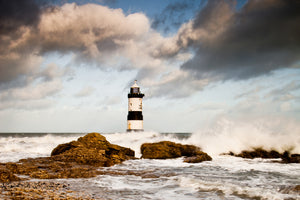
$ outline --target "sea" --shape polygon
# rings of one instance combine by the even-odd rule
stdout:
[[[289,164],[281,164],[278,159],[245,159],[221,154],[230,151],[237,152],[254,147],[262,147],[281,151],[289,149],[293,153],[299,153],[300,135],[293,135],[286,137],[279,135],[258,135],[252,134],[248,137],[242,134],[229,135],[225,134],[201,133],[161,133],[153,131],[144,132],[130,132],[102,133],[109,142],[133,149],[137,157],[141,157],[140,146],[144,143],[148,142],[171,141],[184,144],[191,144],[199,146],[212,157],[213,161],[192,164],[183,162],[183,158],[163,160],[138,159],[125,161],[121,164],[100,169],[109,172],[121,172],[119,173],[108,173],[91,178],[79,179],[57,180],[69,182],[73,189],[90,194],[96,199],[125,199],[140,200],[145,199],[166,200],[222,199],[236,200],[241,199],[300,199],[300,194],[290,189],[300,184],[300,164],[293,163]],[[59,144],[66,143],[79,138],[88,133],[0,133],[0,162],[15,162],[22,158],[50,156],[51,151]]]

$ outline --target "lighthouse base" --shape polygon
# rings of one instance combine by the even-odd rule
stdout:
[[[127,123],[127,131],[143,131],[143,120],[128,120]]]
[[[127,132],[143,132],[145,130],[143,129],[127,129]]]

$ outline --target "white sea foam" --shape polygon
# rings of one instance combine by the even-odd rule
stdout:
[[[116,144],[133,149],[136,153],[136,157],[141,157],[140,148],[143,143],[149,143],[163,141],[167,140],[179,143],[180,142],[182,143],[183,141],[177,138],[172,135],[167,135],[159,134],[158,132],[150,131],[147,131],[143,132],[128,132],[109,134],[104,134],[107,140],[114,144]]]
[[[300,166],[296,164],[292,164],[286,165],[259,160],[260,159],[248,160],[227,156],[218,156],[213,161],[194,164],[183,163],[182,159],[158,160],[146,160],[148,159],[126,161],[121,165],[117,165],[106,169],[113,171],[133,171],[145,173],[155,173],[160,178],[144,178],[134,175],[125,175],[118,176],[102,175],[95,180],[97,185],[102,188],[107,188],[108,198],[119,198],[121,193],[122,198],[139,199],[220,199],[286,199],[290,198],[294,199],[298,199],[299,195],[292,193],[287,194],[280,192],[280,188],[290,186],[294,186],[298,184],[300,180]]]
[[[293,153],[300,153],[300,125],[295,122],[279,121],[267,122],[263,120],[252,122],[232,121],[224,118],[217,121],[212,126],[204,128],[195,132],[187,142],[193,144],[200,146],[205,151],[213,155],[217,155],[231,151],[235,153],[239,153],[243,150],[249,150],[257,147],[261,147],[267,150],[276,150],[280,152],[287,150]]]
[[[78,138],[78,136],[72,136],[68,135],[64,136],[59,135],[59,136],[52,134],[41,136],[32,137],[34,136],[28,137],[11,137],[13,136],[7,137],[0,137],[0,162],[14,162],[19,160],[19,159],[31,157],[37,157],[50,156],[52,150],[59,144],[69,142]]]
[[[249,199],[253,198],[262,199],[299,199],[299,195],[294,193],[286,194],[280,191],[280,187],[292,187],[300,183],[300,164],[281,164],[262,159],[255,159],[251,160],[227,156],[220,156],[217,154],[229,151],[238,151],[243,150],[252,146],[257,146],[261,145],[266,148],[283,148],[284,145],[291,146],[295,145],[294,152],[298,149],[299,136],[295,136],[292,131],[290,134],[291,139],[286,138],[279,134],[274,136],[272,131],[267,132],[267,128],[263,128],[248,124],[232,124],[229,122],[224,122],[207,132],[203,131],[195,133],[189,138],[181,139],[172,134],[161,134],[153,131],[145,132],[122,133],[104,134],[109,142],[131,148],[136,151],[136,157],[140,156],[140,145],[147,142],[157,142],[165,140],[187,144],[195,144],[200,146],[210,154],[214,152],[213,161],[194,164],[184,163],[182,158],[163,160],[153,160],[145,159],[124,161],[124,163],[107,168],[101,170],[108,170],[126,172],[135,171],[139,174],[154,174],[156,178],[146,178],[139,175],[116,175],[102,175],[90,180],[93,185],[105,191],[101,197],[109,199],[222,199]],[[53,148],[59,144],[72,141],[83,135],[62,135],[48,134],[50,135],[23,137],[0,137],[0,162],[16,161],[22,158],[44,156],[49,156]],[[264,144],[267,139],[268,143]]]

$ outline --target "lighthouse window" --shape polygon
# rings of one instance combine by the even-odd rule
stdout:
[[[133,93],[139,93],[139,88],[132,88],[133,90],[132,89]]]

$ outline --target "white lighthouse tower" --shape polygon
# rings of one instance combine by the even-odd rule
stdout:
[[[131,86],[130,91],[130,92],[128,95],[128,107],[127,126],[127,131],[143,131],[143,124],[142,105],[142,99],[144,96],[145,95],[140,92],[140,89],[135,80],[135,82],[133,86]]]

